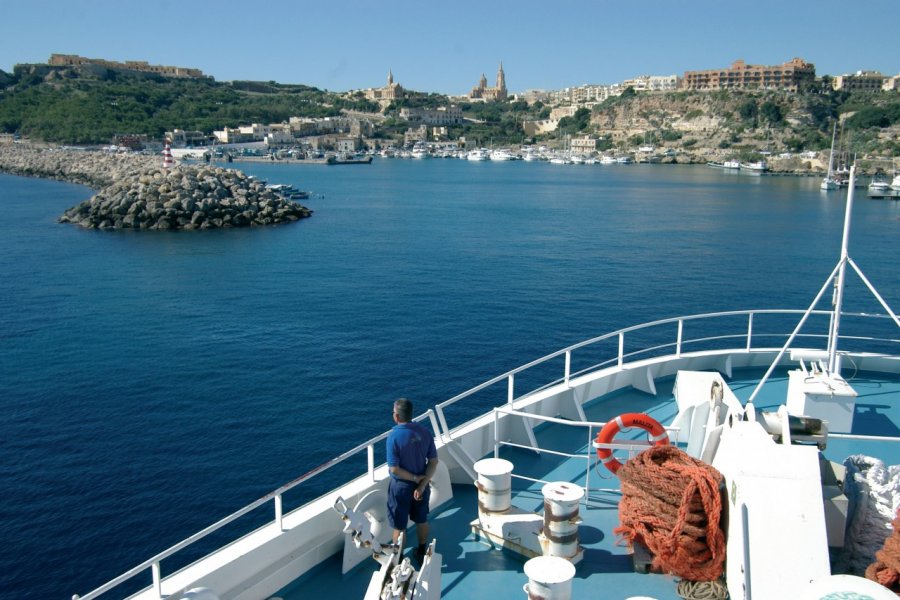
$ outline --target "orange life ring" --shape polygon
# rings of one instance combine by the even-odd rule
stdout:
[[[598,457],[609,471],[615,474],[622,465],[613,455],[612,449],[600,447],[598,445],[611,443],[617,433],[626,428],[638,427],[648,432],[650,442],[656,446],[669,445],[668,434],[663,426],[653,418],[643,413],[625,413],[606,423],[598,433],[595,442]]]

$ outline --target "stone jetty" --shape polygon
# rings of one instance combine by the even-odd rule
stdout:
[[[163,170],[161,157],[53,148],[39,148],[16,144],[0,145],[0,171],[16,174],[56,179],[87,185],[100,190],[88,200],[67,210],[58,220],[64,223],[74,223],[86,228],[119,229],[187,230],[270,225],[295,221],[310,216],[312,211],[296,202],[285,199],[257,180],[239,171],[203,165],[182,165]]]

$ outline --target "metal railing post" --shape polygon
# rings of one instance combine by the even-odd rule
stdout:
[[[499,412],[495,408],[493,412],[494,414],[494,458],[499,458]]]
[[[620,332],[618,335],[618,353],[617,366],[620,368],[624,365],[624,332]]]
[[[163,596],[161,588],[161,577],[160,562],[154,562],[151,566],[152,577],[153,583],[153,587],[159,600],[163,600]]]
[[[564,382],[567,388],[569,385],[571,369],[571,350],[567,350],[565,353]]]
[[[753,321],[754,313],[750,312],[748,316],[747,341],[746,339],[746,349],[749,353],[752,347],[752,343]]]
[[[283,495],[279,494],[274,497],[275,517],[276,528],[280,531],[283,531],[283,509],[282,496]]]
[[[676,357],[680,358],[682,351],[683,332],[684,320],[680,318],[677,323],[677,330],[676,353]]]
[[[436,406],[436,411],[438,419],[441,425],[441,433],[442,437],[445,435],[449,436],[450,432],[450,429],[447,423],[445,415],[442,407]]]
[[[592,432],[593,428],[592,425],[588,425],[587,432],[588,430],[587,456],[586,459],[587,461],[586,470],[584,503],[587,508],[587,501],[590,490],[590,474],[591,468],[592,446],[593,439],[592,438]]]
[[[508,378],[508,404],[512,405],[514,400],[514,385],[515,375],[511,373]]]
[[[367,465],[368,473],[372,481],[376,480],[375,479],[375,475],[374,473],[375,469],[374,446],[371,444],[367,446]]]

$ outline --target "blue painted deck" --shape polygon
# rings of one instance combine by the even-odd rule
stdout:
[[[523,570],[525,559],[509,552],[495,549],[474,537],[469,524],[477,517],[477,496],[474,486],[454,485],[454,498],[450,505],[431,517],[431,533],[437,540],[437,551],[442,554],[442,598],[449,600],[500,600],[524,598],[522,586],[528,581]],[[590,478],[591,490],[587,504],[581,506],[580,544],[584,549],[584,559],[577,567],[572,592],[573,599],[602,597],[611,600],[640,596],[676,600],[675,577],[635,573],[626,547],[619,545],[612,531],[618,524],[618,480],[602,468],[598,470],[594,459]],[[847,378],[858,394],[852,434],[888,436],[900,436],[900,380],[871,379],[862,373]],[[286,600],[315,597],[363,598],[371,576],[378,564],[367,560],[346,576],[340,575],[341,559],[335,556],[278,594]],[[652,396],[630,389],[601,398],[585,407],[587,420],[604,421],[624,412],[646,412],[664,424],[672,421],[676,413],[673,392],[674,378],[656,381],[658,395]],[[584,486],[586,461],[582,458],[565,460],[553,455],[506,447],[500,455],[514,463],[514,473],[549,481],[568,481]],[[900,443],[830,439],[825,454],[828,459],[841,463],[850,454],[864,454],[881,459],[887,464],[900,464]],[[585,455],[591,451],[580,429],[576,437],[571,428],[560,425],[548,425],[535,430],[541,448]],[[514,478],[512,504],[520,509],[539,512],[543,508],[542,485]],[[755,401],[757,410],[774,410],[787,395],[787,375],[778,370]],[[729,385],[741,402],[746,402],[762,373],[755,371],[736,372]]]

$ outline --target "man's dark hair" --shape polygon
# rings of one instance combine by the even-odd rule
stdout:
[[[397,415],[400,421],[404,422],[408,422],[412,420],[413,410],[412,402],[406,398],[400,398],[394,401],[394,411]]]

